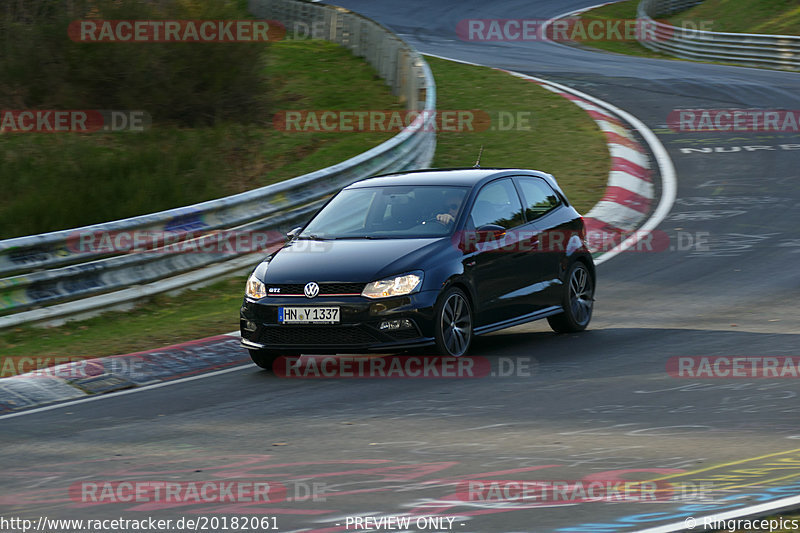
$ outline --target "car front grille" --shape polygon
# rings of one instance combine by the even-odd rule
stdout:
[[[362,326],[350,327],[332,326],[334,327],[314,326],[271,326],[263,328],[259,342],[270,345],[366,345],[382,342]]]
[[[365,287],[366,283],[335,283],[319,283],[320,291],[318,296],[343,295],[360,295]],[[304,291],[305,284],[267,284],[267,291],[269,296],[305,296]],[[276,292],[272,289],[280,289]]]

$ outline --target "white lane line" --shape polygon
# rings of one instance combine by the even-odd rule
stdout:
[[[88,397],[57,404],[32,409],[3,415],[0,415],[1,420],[43,412],[95,401],[107,399],[119,396],[128,395],[181,383],[212,377],[246,369],[253,369],[258,368],[251,364],[247,364],[240,366],[188,377],[120,391]]]
[[[554,17],[547,21],[544,27],[545,28],[551,23],[556,20],[584,13],[584,12],[599,8],[608,5],[625,1],[623,0],[612,0],[612,1],[596,4],[591,6],[585,7],[570,11]],[[543,33],[546,35],[546,32]]]
[[[635,245],[666,218],[673,206],[677,195],[677,177],[673,163],[662,143],[652,131],[643,122],[633,115],[607,102],[567,86],[541,78],[507,70],[511,75],[545,84],[554,87],[595,104],[611,112],[625,121],[637,130],[649,146],[654,155],[660,170],[662,185],[661,197],[655,210],[648,220],[632,235],[627,238],[615,247],[597,257],[594,262],[598,265],[603,263]],[[424,53],[423,55],[470,65],[489,67],[476,63],[433,54]]]
[[[671,533],[689,531],[693,529],[697,531],[703,531],[707,529],[703,524],[715,522],[723,522],[727,520],[740,519],[757,515],[766,515],[778,511],[789,511],[800,505],[800,496],[793,496],[769,502],[750,506],[726,512],[696,517],[687,513],[687,518],[683,521],[637,531],[637,533]]]
[[[578,100],[573,100],[574,103],[585,110],[594,112],[607,117],[611,120],[617,120],[613,116],[609,114],[606,110],[592,104]],[[561,91],[553,91],[558,94]]]
[[[505,423],[500,423],[496,424],[486,425],[483,426],[467,428],[462,429],[453,431],[454,432],[462,432],[478,430],[488,429],[500,427],[511,426],[511,424]]]
[[[677,177],[674,165],[667,151],[654,132],[647,127],[643,122],[633,115],[607,102],[566,86],[545,80],[541,80],[574,95],[585,99],[608,110],[625,121],[638,131],[653,153],[660,171],[662,184],[661,194],[658,205],[653,213],[637,231],[615,247],[595,258],[595,264],[599,265],[637,244],[642,238],[646,238],[649,232],[656,228],[666,217],[673,207],[677,194]]]
[[[547,38],[547,28],[555,21],[559,19],[566,18],[581,14],[585,12],[613,4],[622,2],[626,0],[612,0],[610,1],[601,3],[569,11],[556,16],[546,21],[542,28],[542,34],[546,42],[569,48],[574,48],[570,46]],[[599,49],[598,52],[602,52]]]

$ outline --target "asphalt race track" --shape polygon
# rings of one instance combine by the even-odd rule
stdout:
[[[548,18],[595,2],[572,0],[389,2],[355,0],[338,2],[386,25],[422,52],[519,71],[571,86],[626,110],[656,132],[674,162],[678,178],[677,201],[659,229],[671,238],[662,251],[621,253],[598,267],[598,292],[593,323],[584,334],[556,336],[541,322],[478,338],[470,355],[489,359],[496,375],[473,379],[280,379],[252,366],[206,378],[2,420],[0,515],[56,518],[275,516],[279,531],[347,531],[347,517],[415,515],[457,517],[444,530],[413,526],[408,531],[507,532],[570,531],[632,531],[800,492],[800,380],[796,379],[696,379],[671,377],[666,370],[670,358],[686,356],[800,356],[800,237],[800,135],[777,133],[679,133],[666,128],[668,113],[678,108],[731,108],[800,109],[800,74],[606,54],[550,43],[524,42],[473,43],[459,40],[454,29],[465,18]],[[490,501],[460,497],[458,488],[470,480],[644,480],[657,478],[706,491],[680,498],[675,491],[657,501]],[[202,482],[222,480],[275,482],[286,488],[289,501],[268,503],[82,501],[68,490],[85,482]]]

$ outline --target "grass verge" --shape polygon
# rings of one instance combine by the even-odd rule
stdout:
[[[438,109],[480,109],[496,112],[502,111],[514,117],[527,117],[531,127],[523,130],[488,130],[479,132],[439,133],[434,166],[472,166],[480,146],[484,145],[482,166],[515,166],[541,169],[553,173],[577,207],[585,213],[603,194],[610,166],[610,159],[603,136],[589,116],[571,102],[532,83],[489,68],[470,66],[429,58],[438,86]],[[30,327],[22,327],[0,334],[0,357],[17,356],[52,356],[93,357],[151,349],[166,345],[227,332],[238,328],[238,309],[242,300],[245,277],[237,277],[173,297],[158,296],[128,312],[112,312],[99,317],[44,330]],[[351,134],[345,141],[366,150],[370,145],[361,134]]]
[[[705,0],[702,4],[672,16],[665,21],[676,27],[721,32],[759,33],[796,35],[800,34],[800,7],[796,0]],[[600,7],[583,13],[579,17],[588,23],[594,20],[625,19],[636,19],[639,0],[627,0]],[[592,41],[591,45],[584,43],[579,45],[611,52],[646,57],[691,61],[685,59],[652,51],[635,41]]]
[[[437,137],[437,146],[433,167],[471,166],[475,161],[482,145],[484,149],[481,160],[481,167],[515,167],[540,169],[553,174],[578,210],[586,213],[600,198],[605,188],[610,162],[604,138],[593,120],[580,108],[558,95],[543,89],[531,82],[510,76],[506,73],[486,67],[475,67],[431,57],[427,58],[437,82],[437,108],[442,109],[482,109],[493,118],[493,130],[478,132],[441,132]]]
[[[372,132],[355,135],[321,132],[289,132],[276,130],[267,116],[261,123],[247,124],[229,122],[207,127],[189,128],[160,123],[153,116],[154,126],[143,132],[35,134],[11,133],[0,135],[0,178],[4,191],[0,198],[0,239],[75,227],[144,214],[199,202],[245,191],[336,164],[390,138],[392,133]],[[276,111],[312,109],[403,109],[370,66],[337,45],[323,41],[283,41],[272,45],[264,52],[272,108]],[[340,83],[340,72],[348,72],[348,84]]]
[[[686,11],[680,13],[670,18],[669,23],[681,28],[685,21],[693,23],[692,27],[706,27],[710,31],[721,32],[800,35],[800,4],[795,0],[705,0],[704,2]],[[707,26],[701,26],[700,23],[707,23]]]
[[[582,13],[579,17],[587,23],[597,20],[601,21],[616,20],[631,20],[637,18],[637,10],[640,0],[625,0],[625,1],[607,5]],[[579,47],[594,48],[615,53],[657,58],[671,58],[673,57],[655,52],[643,46],[636,41],[610,41],[599,41],[583,42]]]

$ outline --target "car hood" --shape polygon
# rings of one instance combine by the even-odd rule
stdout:
[[[296,240],[289,243],[273,255],[264,274],[260,276],[266,283],[306,283],[310,281],[325,282],[368,282],[413,270],[423,270],[431,259],[449,249],[455,251],[448,236],[435,238],[395,239],[348,239],[321,241],[305,240]]]

